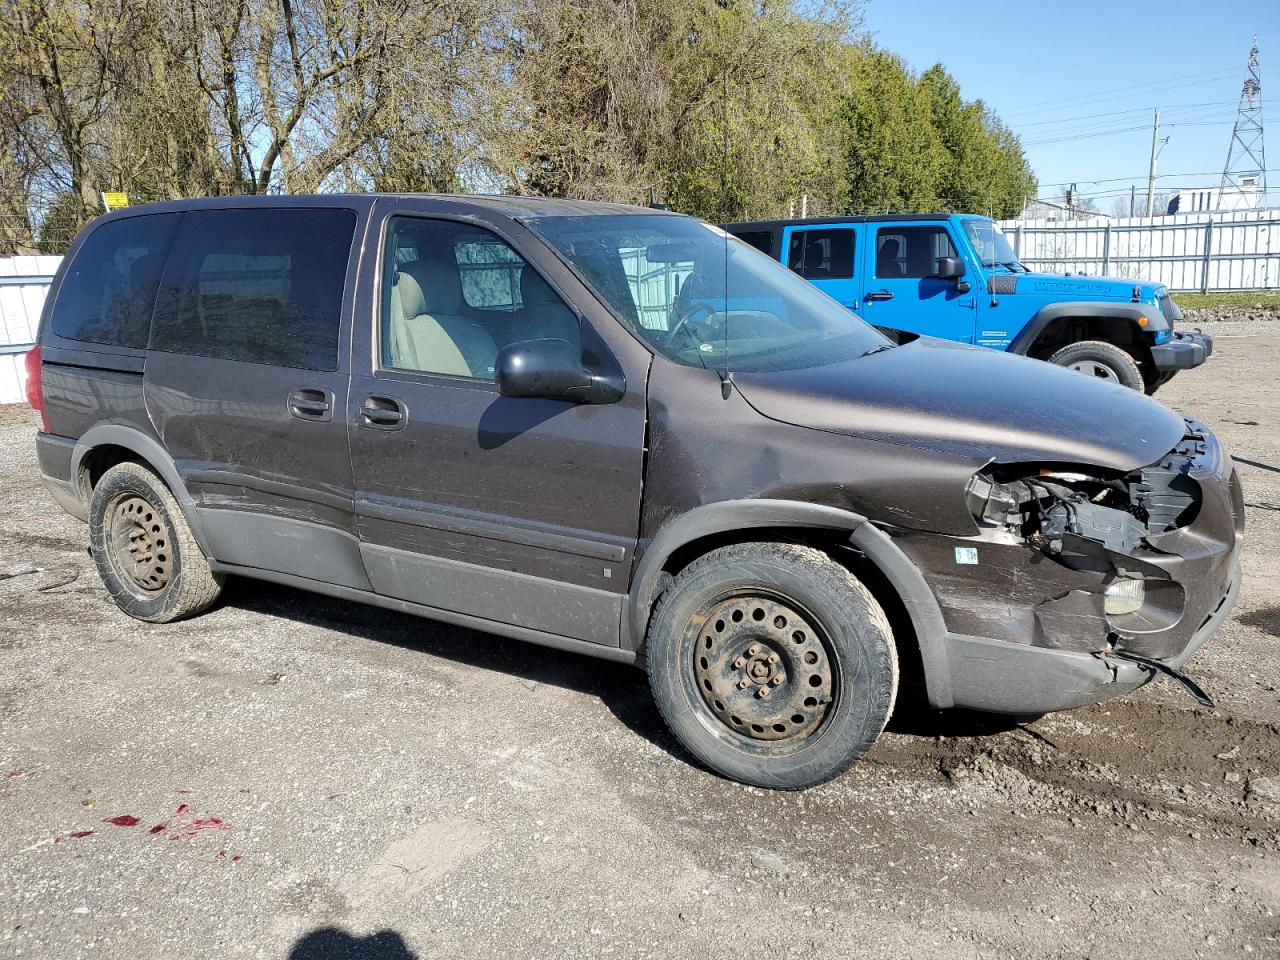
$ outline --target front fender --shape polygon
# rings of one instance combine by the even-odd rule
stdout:
[[[1170,330],[1168,319],[1153,304],[1083,301],[1053,303],[1041,309],[1028,323],[1008,347],[1009,352],[1025,355],[1048,326],[1057,320],[1073,318],[1094,318],[1117,319],[1128,321],[1136,325],[1144,318],[1148,321],[1146,327],[1139,327],[1145,334]]]
[[[911,619],[924,668],[929,704],[939,708],[952,705],[950,674],[946,649],[946,629],[937,601],[918,568],[882,530],[858,514],[836,508],[793,501],[761,499],[744,499],[714,503],[696,508],[668,522],[642,549],[626,605],[621,641],[624,649],[639,650],[643,643],[654,604],[658,598],[663,568],[670,557],[680,548],[708,536],[752,529],[820,529],[847,532],[849,543],[875,564],[899,595]]]

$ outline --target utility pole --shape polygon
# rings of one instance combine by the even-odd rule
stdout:
[[[1158,140],[1160,121],[1160,115],[1157,109],[1154,114],[1154,119],[1148,182],[1146,209],[1146,216],[1153,216],[1154,190],[1156,175],[1156,168],[1158,149]]]
[[[1132,218],[1135,216],[1136,202],[1136,184],[1131,184],[1131,192],[1129,212],[1129,217]]]

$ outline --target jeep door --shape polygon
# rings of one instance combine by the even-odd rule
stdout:
[[[184,213],[160,284],[144,375],[146,409],[192,496],[217,561],[367,589],[356,540],[345,412],[349,382],[346,350],[355,282],[347,279],[358,263],[356,239],[368,201],[344,201],[343,206],[282,198],[279,206],[256,203],[238,208],[198,208]]]
[[[959,257],[961,245],[951,234],[948,222],[911,221],[896,223],[867,223],[867,240],[861,254],[865,279],[860,316],[875,326],[972,344],[975,335],[977,291],[981,284],[981,277],[969,276],[970,289],[962,294],[955,280],[935,277],[939,257]]]
[[[861,284],[856,269],[860,226],[823,224],[811,226],[789,226],[784,229],[782,241],[783,261],[793,271],[813,283],[838,302],[852,310],[858,310]]]
[[[361,551],[373,588],[380,594],[554,635],[616,646],[638,529],[644,452],[648,353],[622,330],[564,265],[521,225],[496,215],[490,222],[452,218],[447,204],[433,217],[420,201],[379,199],[370,249],[380,259],[363,284],[353,345],[354,365],[349,417]],[[563,339],[598,365],[617,364],[626,379],[625,397],[616,403],[592,405],[547,399],[502,397],[493,379],[497,352],[508,343],[541,338]]]

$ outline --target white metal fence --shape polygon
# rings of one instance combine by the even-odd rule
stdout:
[[[1280,288],[1280,209],[1179,215],[1165,217],[1076,220],[1069,221],[1009,220],[999,222],[1022,263],[1036,271],[1082,273],[1161,282],[1174,291],[1266,290]]]
[[[23,356],[34,344],[40,315],[49,286],[61,260],[59,256],[21,256],[0,259],[0,403],[15,403],[24,399],[25,378]]]

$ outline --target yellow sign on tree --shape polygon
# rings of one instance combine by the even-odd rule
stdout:
[[[103,192],[102,196],[106,210],[108,211],[121,208],[128,207],[129,203],[127,193],[121,192]]]

